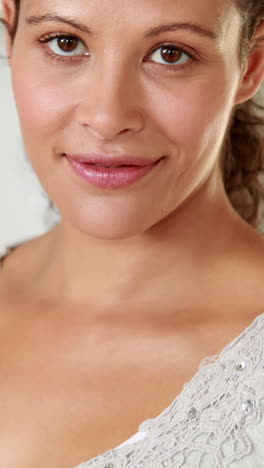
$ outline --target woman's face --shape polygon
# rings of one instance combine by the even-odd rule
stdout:
[[[145,231],[175,211],[209,176],[216,164],[226,129],[236,97],[241,75],[238,46],[241,27],[239,15],[231,0],[99,0],[37,0],[22,0],[18,28],[10,60],[14,92],[26,148],[30,161],[46,191],[60,210],[64,219],[83,232],[102,238],[123,238]],[[121,188],[98,188],[75,173],[65,155],[95,153],[99,152],[111,155],[122,154],[142,155],[151,160],[166,156],[162,163],[144,177],[131,185]],[[54,38],[57,34],[77,37],[76,41]],[[80,26],[68,24],[69,18]],[[179,24],[168,28],[163,25]]]

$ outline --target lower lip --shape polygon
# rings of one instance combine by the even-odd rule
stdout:
[[[126,166],[117,168],[109,167],[110,168],[96,166],[92,164],[89,164],[77,162],[69,158],[67,158],[72,168],[84,179],[88,182],[95,186],[102,188],[122,188],[130,185],[141,179],[149,173],[165,159],[163,158],[150,165],[144,166]]]

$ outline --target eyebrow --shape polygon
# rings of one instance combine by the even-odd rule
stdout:
[[[167,24],[151,28],[146,32],[146,37],[152,37],[157,35],[163,32],[175,31],[180,30],[186,30],[193,33],[197,34],[200,36],[204,37],[209,38],[215,41],[219,39],[219,38],[218,34],[210,30],[204,26],[200,25],[196,23],[171,23]]]
[[[46,15],[38,16],[31,16],[27,18],[26,19],[26,24],[33,25],[35,25],[47,22],[59,22],[67,24],[80,31],[86,33],[90,35],[93,35],[92,31],[84,24],[81,23],[75,20],[70,17],[62,17],[58,15],[54,14],[44,14]]]
[[[196,23],[170,23],[148,29],[145,34],[147,38],[156,36],[164,32],[167,32],[181,30],[186,30],[212,40],[217,41],[219,38],[218,34],[207,28],[203,26]],[[54,14],[47,14],[39,16],[31,16],[26,19],[26,24],[35,25],[47,22],[59,22],[67,24],[80,31],[93,36],[95,35],[90,28],[88,28],[85,24],[81,23],[70,17],[64,17]]]

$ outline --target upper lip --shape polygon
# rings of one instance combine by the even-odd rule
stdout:
[[[125,165],[130,165],[145,166],[150,165],[154,163],[163,158],[164,157],[154,158],[150,159],[150,158],[128,154],[119,154],[119,155],[99,153],[91,153],[87,154],[81,153],[83,154],[67,154],[66,156],[70,159],[74,161],[82,163],[99,164],[110,166]]]

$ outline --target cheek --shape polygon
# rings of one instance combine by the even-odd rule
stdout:
[[[13,78],[13,86],[16,103],[21,125],[25,139],[30,140],[36,137],[38,140],[46,137],[58,129],[61,124],[60,119],[62,115],[64,115],[65,102],[62,91],[58,92],[56,88],[48,86],[40,82],[39,83],[33,78],[25,76],[21,74],[15,75],[14,73]]]
[[[69,106],[72,99],[70,93],[65,90],[60,84],[60,80],[49,80],[44,74],[44,78],[35,72],[25,73],[18,69],[12,70],[12,79],[15,99],[25,146],[30,163],[35,172],[45,189],[49,192],[50,187],[57,183],[60,158],[57,158],[54,151],[57,147],[57,142],[63,140],[64,130],[68,124],[67,120],[71,114],[69,111]],[[68,103],[65,97],[68,97]]]
[[[153,93],[151,102],[152,110],[151,112],[155,119],[155,123],[161,131],[170,140],[171,144],[176,146],[180,151],[186,154],[192,151],[192,156],[210,145],[215,145],[223,138],[226,128],[232,107],[233,93],[230,89],[230,85],[225,80],[197,81],[195,78],[184,84],[180,84],[172,90]]]
[[[173,91],[152,93],[152,110],[149,115],[154,116],[154,125],[161,135],[165,135],[168,142],[171,156],[170,173],[167,178],[166,195],[163,201],[163,211],[169,213],[175,203],[181,204],[200,183],[206,179],[216,165],[226,131],[232,109],[235,92],[230,89],[230,85],[222,77],[222,80],[198,82],[193,81],[182,85]]]

